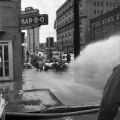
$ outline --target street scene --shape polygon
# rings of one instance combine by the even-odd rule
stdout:
[[[119,109],[120,97],[119,93],[120,77],[120,24],[120,0],[111,0],[107,1],[99,0],[50,0],[1,0],[0,3],[0,73],[0,119],[3,120],[15,119],[26,120],[39,120],[37,119],[46,120],[46,119],[57,120],[119,120],[120,113]]]

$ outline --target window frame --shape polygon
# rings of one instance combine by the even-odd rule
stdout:
[[[0,77],[0,81],[13,80],[13,54],[12,45],[12,41],[8,41],[4,40],[5,41],[0,40],[0,45],[3,46],[7,45],[8,47],[8,54],[9,68],[9,76],[6,76]],[[4,68],[4,67],[3,66],[3,68]]]

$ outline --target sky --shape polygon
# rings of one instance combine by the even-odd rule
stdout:
[[[46,42],[46,37],[54,37],[55,42],[56,40],[56,30],[54,28],[54,22],[56,18],[56,10],[67,0],[20,0],[22,1],[21,5],[22,7],[22,11],[26,10],[25,9],[25,7],[33,7],[35,9],[39,9],[40,14],[48,14],[48,21],[49,21],[48,25],[42,25],[40,28],[39,35],[40,39],[39,42],[42,43]]]

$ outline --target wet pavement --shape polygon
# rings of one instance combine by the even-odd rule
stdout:
[[[19,91],[9,92],[9,94],[3,94],[4,97],[9,96],[9,99],[6,108],[6,112],[33,112],[35,111],[39,112],[43,110],[48,108],[49,107],[61,106],[62,104],[54,95],[49,89],[35,89],[31,90],[27,90],[18,92]]]
[[[54,72],[49,71],[49,72],[40,71],[36,71],[36,69],[34,68],[32,69],[24,69],[23,71],[22,90],[18,91],[14,91],[8,92],[3,94],[3,97],[7,99],[5,100],[8,102],[6,106],[6,113],[9,112],[17,113],[40,112],[46,110],[51,107],[68,106],[76,106],[74,107],[82,106],[86,105],[84,106],[90,105],[99,104],[101,97],[101,91],[95,89],[83,84],[79,84],[74,82],[74,78],[73,74],[69,74],[68,76],[68,72],[61,73],[57,72],[56,73]],[[95,115],[89,116],[90,115],[84,116],[85,115],[79,116],[69,116],[56,118],[50,119],[53,120],[82,120],[84,117],[86,120],[89,119],[96,119],[96,112]]]
[[[99,104],[101,97],[101,91],[91,87],[84,84],[79,84],[74,82],[74,78],[73,74],[65,75],[69,73],[68,72],[62,73],[46,72],[36,71],[36,69],[25,69],[23,73],[23,90],[36,89],[48,89],[65,105],[72,105],[79,106],[93,104]]]
[[[32,69],[24,69],[23,71],[22,90],[18,91],[14,91],[8,92],[3,94],[3,96],[6,100],[8,102],[6,107],[6,111],[11,112],[29,112],[40,111],[46,109],[50,107],[63,106],[63,105],[70,106],[78,106],[91,105],[98,104],[100,103],[101,95],[101,91],[98,90],[83,84],[79,84],[74,82],[73,79],[74,79],[73,74],[68,75],[68,72],[61,73],[57,72],[52,72],[36,71],[36,69],[34,68]]]

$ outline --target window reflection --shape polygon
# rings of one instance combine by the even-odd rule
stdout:
[[[5,76],[9,76],[9,65],[8,52],[8,46],[6,44],[4,47],[4,60],[5,72]]]
[[[8,45],[0,45],[0,77],[8,77],[9,75],[9,64],[8,51]]]

